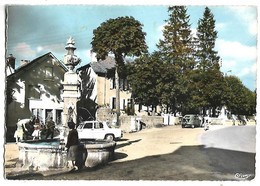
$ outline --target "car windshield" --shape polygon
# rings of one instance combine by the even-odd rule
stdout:
[[[189,122],[190,120],[190,116],[185,116],[183,119],[184,121]]]

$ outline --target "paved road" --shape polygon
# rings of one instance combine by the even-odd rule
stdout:
[[[256,142],[256,128],[254,124],[250,126],[233,126],[212,130],[209,131],[201,136],[200,143],[205,147],[202,152],[207,156],[209,160],[209,164],[213,167],[216,172],[220,172],[222,175],[229,176],[235,175],[236,178],[241,179],[252,179],[255,174],[255,164]]]
[[[204,144],[206,148],[212,147],[211,148],[227,149],[228,150],[239,151],[243,152],[256,153],[256,145],[255,147],[256,141],[256,137],[255,139],[256,133],[256,129],[255,125],[248,125],[244,126],[233,126],[206,131],[208,132],[206,134],[205,132],[201,138],[200,142],[203,146]]]
[[[183,129],[179,126],[168,126],[161,128],[146,129],[136,133],[126,133],[123,139],[117,142],[117,146],[115,152],[115,160],[106,165],[94,168],[86,168],[77,172],[45,172],[16,174],[10,174],[7,178],[12,179],[63,180],[239,180],[252,179],[254,172],[254,159],[255,153],[252,153],[254,148],[254,141],[250,141],[251,147],[245,149],[239,150],[237,145],[233,145],[231,136],[238,138],[242,132],[244,140],[250,138],[250,135],[254,135],[255,126],[251,127],[248,126],[239,128],[236,127],[232,128],[226,127],[219,129],[215,127],[211,127],[209,131],[205,131],[201,128],[192,129],[188,128]],[[223,133],[224,136],[231,135],[227,141],[224,137],[220,137],[219,133]],[[251,134],[247,137],[245,137],[247,133]],[[245,175],[251,176],[245,179]],[[243,176],[243,178],[238,178],[238,176]],[[217,138],[215,141],[211,138]],[[235,174],[239,174],[236,178]],[[236,130],[243,130],[239,132]]]

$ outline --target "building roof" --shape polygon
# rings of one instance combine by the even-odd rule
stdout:
[[[107,56],[105,60],[101,60],[97,62],[92,62],[88,64],[77,69],[77,71],[82,70],[86,68],[87,68],[91,67],[96,74],[105,74],[109,72],[107,71],[114,70],[115,68],[116,62],[114,57],[108,56]],[[128,62],[132,62],[134,60],[127,59],[126,61]]]
[[[65,71],[68,71],[67,67],[60,61],[50,52],[49,52],[45,54],[25,64],[16,68],[14,73],[9,75],[9,76],[6,77],[9,78],[15,75],[16,75],[24,70],[29,68],[42,59],[43,59],[49,56],[56,60]]]
[[[114,69],[116,64],[115,59],[109,56],[107,57],[106,58],[106,59],[101,61],[95,62],[90,63],[90,65],[94,71],[94,72],[99,73],[107,73],[108,70],[110,70]]]

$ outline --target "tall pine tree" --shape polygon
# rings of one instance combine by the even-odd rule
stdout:
[[[197,105],[202,107],[204,116],[206,109],[213,109],[213,116],[215,116],[215,109],[222,106],[223,102],[223,93],[225,88],[225,84],[223,80],[223,76],[220,70],[219,62],[220,58],[217,54],[217,51],[214,50],[215,44],[217,37],[217,32],[215,29],[215,23],[214,16],[208,7],[206,7],[203,16],[203,18],[198,20],[197,38],[195,39],[197,44],[196,51],[196,57],[198,65],[197,71],[199,75],[197,79],[196,86],[198,91],[195,92],[197,100]]]
[[[184,106],[185,106],[189,96],[188,84],[190,83],[190,71],[195,67],[195,63],[192,57],[193,52],[194,52],[193,48],[191,30],[189,22],[189,15],[187,15],[187,8],[184,6],[173,6],[168,8],[169,18],[166,22],[163,32],[164,39],[159,41],[157,46],[159,50],[161,56],[163,60],[167,65],[163,65],[168,69],[165,69],[170,78],[166,77],[160,80],[165,84],[161,88],[165,91],[161,91],[166,95],[162,95],[163,99],[162,98],[163,104],[170,106],[172,112],[182,111]]]
[[[197,37],[196,39],[198,44],[197,47],[196,53],[197,59],[199,63],[198,67],[204,71],[208,69],[213,67],[214,64],[219,62],[220,57],[218,56],[216,51],[214,50],[215,44],[215,42],[217,38],[217,32],[215,29],[215,24],[214,15],[213,15],[208,7],[206,7],[202,19],[199,19],[198,23],[197,34],[196,33]]]

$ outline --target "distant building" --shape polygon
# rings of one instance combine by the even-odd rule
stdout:
[[[115,77],[114,79],[115,71],[115,67],[116,63],[113,57],[108,56],[105,60],[101,60],[97,62],[92,62],[88,64],[77,69],[77,71],[81,79],[81,98],[89,101],[82,101],[81,106],[87,108],[94,117],[97,106],[106,106],[110,108],[115,111],[116,107],[116,94]],[[121,113],[128,113],[139,115],[148,115],[147,110],[150,109],[145,106],[139,105],[134,103],[127,78],[127,77],[120,79],[120,107]],[[88,119],[87,117],[82,119]]]
[[[7,76],[6,101],[6,121],[7,135],[13,135],[13,133],[16,128],[16,124],[19,119],[29,118],[34,115],[35,117],[39,118],[42,123],[45,124],[46,120],[52,116],[54,120],[57,124],[60,124],[62,119],[63,106],[62,95],[62,83],[65,71],[67,73],[67,68],[50,52],[31,61],[25,60],[22,61],[20,66],[17,69],[13,70],[11,74]],[[15,58],[11,56],[12,58],[7,59],[7,70],[14,69]],[[12,67],[9,64],[10,59],[12,60]]]
[[[115,70],[115,63],[116,65],[115,59],[111,57],[105,58],[107,59],[96,62],[92,62],[86,65],[81,67],[77,70],[82,81],[81,87],[82,91],[88,92],[88,95],[85,95],[86,96],[100,106],[109,106],[112,110],[116,110],[116,97],[115,80],[114,76]],[[133,100],[131,96],[132,95],[129,89],[129,85],[126,79],[120,79],[120,110],[123,112],[130,110],[134,111],[134,104]],[[84,97],[84,93],[82,94]]]

